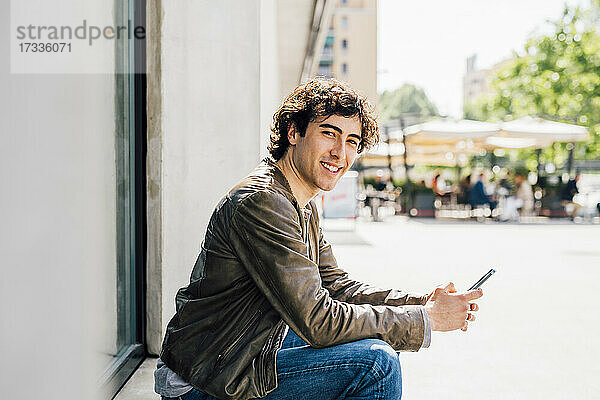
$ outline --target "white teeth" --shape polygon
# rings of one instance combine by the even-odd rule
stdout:
[[[339,171],[340,168],[334,167],[326,163],[320,163],[324,166],[329,170],[334,173]]]

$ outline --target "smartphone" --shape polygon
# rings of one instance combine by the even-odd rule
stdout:
[[[493,269],[491,269],[480,279],[471,287],[467,290],[474,290],[480,288],[486,280],[490,278],[496,271]]]

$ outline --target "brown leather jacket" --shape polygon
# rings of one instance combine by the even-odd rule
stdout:
[[[417,351],[422,344],[424,336],[424,317],[421,305],[426,302],[426,295],[414,295],[392,289],[384,290],[352,280],[338,267],[330,246],[323,238],[315,205],[312,201],[305,210],[300,209],[283,174],[270,159],[265,159],[252,173],[236,186],[220,201],[210,220],[200,254],[194,266],[188,286],[179,290],[176,297],[177,312],[168,325],[160,357],[167,366],[196,388],[221,399],[246,399],[262,397],[277,387],[275,358],[289,327],[313,347],[325,347],[366,338],[380,338],[397,350]]]

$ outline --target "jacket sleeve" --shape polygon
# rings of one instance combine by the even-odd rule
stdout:
[[[282,195],[264,192],[257,192],[244,199],[233,213],[230,234],[232,247],[254,281],[280,316],[301,338],[314,347],[324,347],[367,338],[376,338],[384,340],[396,350],[417,351],[423,343],[425,326],[422,306],[375,306],[367,304],[351,304],[334,299],[323,286],[318,266],[307,257],[307,247],[303,238],[298,214],[291,202]]]
[[[424,305],[427,300],[427,294],[418,294],[410,293],[395,289],[382,289],[368,284],[353,280],[349,277],[348,273],[339,267],[331,249],[331,245],[326,241],[320,228],[319,229],[319,269],[323,284],[333,298],[342,301],[355,304],[388,305],[394,306],[409,305]]]

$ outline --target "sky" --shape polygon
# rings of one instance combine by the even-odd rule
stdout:
[[[462,81],[466,68],[466,58],[477,53],[477,68],[486,68],[511,56],[513,50],[521,52],[528,37],[537,32],[548,32],[547,20],[554,20],[560,17],[565,4],[587,6],[590,0],[387,0],[378,0],[378,91],[393,90],[408,82],[423,88],[442,115],[462,117]]]

